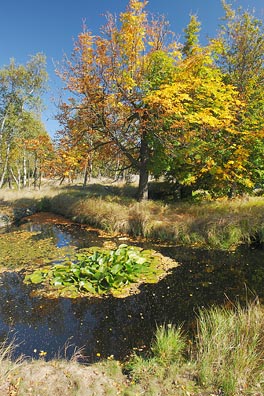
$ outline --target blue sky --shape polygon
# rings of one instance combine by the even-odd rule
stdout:
[[[47,56],[47,69],[50,79],[49,83],[50,91],[44,98],[47,108],[43,115],[43,120],[49,133],[53,136],[58,126],[57,122],[53,118],[57,110],[52,100],[57,97],[61,86],[60,81],[54,74],[54,62],[61,61],[64,53],[70,54],[73,47],[73,41],[81,31],[84,19],[89,30],[96,34],[105,21],[104,14],[108,11],[117,15],[126,8],[128,0],[8,0],[4,0],[1,5],[0,40],[0,68],[9,63],[10,58],[15,58],[18,63],[26,63],[30,56],[42,51]],[[190,13],[196,14],[202,24],[201,40],[204,42],[208,36],[213,37],[216,33],[220,18],[223,12],[220,0],[149,0],[147,10],[154,13],[164,14],[170,22],[172,30],[181,35],[188,22]],[[240,5],[244,8],[255,9],[255,15],[260,19],[264,19],[264,0],[228,0],[235,6]]]

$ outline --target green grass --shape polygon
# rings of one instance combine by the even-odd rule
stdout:
[[[200,382],[204,387],[212,386],[222,391],[224,395],[238,395],[249,394],[257,384],[264,384],[264,321],[263,310],[258,305],[244,309],[239,306],[232,311],[218,308],[213,308],[209,311],[200,311],[199,317],[197,347],[198,347],[197,364]]]
[[[186,348],[186,338],[182,331],[181,327],[175,328],[174,326],[168,325],[167,327],[163,325],[157,328],[155,339],[151,347],[151,350],[157,361],[160,365],[167,367],[175,363],[179,364],[183,362],[183,356],[185,352]]]
[[[184,395],[217,395],[236,396],[253,395],[258,396],[264,393],[264,312],[262,307],[256,303],[243,308],[239,305],[230,309],[215,307],[208,310],[200,310],[197,321],[198,332],[195,342],[190,352],[188,340],[180,328],[167,328],[163,326],[157,330],[156,337],[151,349],[151,357],[146,358],[135,356],[129,364],[130,372],[132,379],[148,388],[154,381],[157,386],[162,383],[180,385],[181,389],[185,391]],[[169,394],[173,395],[177,388],[172,386]]]

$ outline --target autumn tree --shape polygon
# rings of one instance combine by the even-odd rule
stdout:
[[[195,185],[214,190],[227,192],[234,183],[246,188],[251,188],[254,184],[250,169],[252,156],[261,146],[260,127],[257,132],[260,144],[251,144],[256,141],[254,126],[242,127],[241,120],[246,120],[249,109],[247,100],[234,80],[228,78],[228,72],[216,64],[215,57],[224,47],[222,39],[214,40],[206,47],[200,47],[198,35],[201,25],[195,16],[191,16],[190,22],[185,31],[185,43],[181,46],[175,41],[169,30],[167,21],[162,17],[152,18],[145,10],[146,2],[130,0],[127,10],[120,14],[119,21],[112,14],[107,14],[107,21],[100,36],[94,36],[85,29],[79,36],[71,58],[66,60],[64,69],[59,72],[66,85],[66,89],[72,94],[67,101],[61,104],[59,117],[62,124],[67,126],[61,138],[61,143],[65,142],[66,137],[70,139],[70,145],[89,136],[89,149],[103,150],[105,155],[113,159],[118,154],[123,166],[129,165],[139,173],[138,201],[147,196],[148,179],[150,173],[158,176],[171,173],[180,185]],[[78,155],[71,146],[74,161]]]
[[[29,186],[33,183],[34,188],[39,187],[40,189],[42,176],[50,176],[50,166],[53,161],[54,151],[52,142],[42,122],[30,113],[26,113],[21,121],[21,127],[19,135],[15,139],[9,169],[18,187],[19,188]]]
[[[248,164],[248,172],[253,182],[257,184],[263,182],[264,172],[264,65],[264,36],[263,21],[256,18],[253,11],[243,10],[242,8],[234,9],[223,0],[222,2],[225,12],[225,16],[220,31],[220,39],[222,44],[218,64],[225,75],[227,81],[237,87],[241,99],[245,104],[244,111],[240,113],[239,128],[245,132],[247,138],[244,142],[244,149],[249,149]],[[247,131],[250,131],[251,139],[248,138]]]
[[[170,180],[172,177],[179,189],[185,186],[208,189],[214,193],[229,193],[235,188],[239,191],[246,191],[253,188],[256,180],[255,174],[263,167],[263,127],[260,122],[256,129],[256,119],[259,113],[263,112],[263,106],[259,99],[255,103],[255,107],[258,103],[258,110],[249,112],[250,105],[244,90],[243,96],[238,83],[232,79],[226,69],[217,67],[215,56],[225,48],[222,39],[213,40],[208,47],[200,47],[198,36],[200,25],[195,16],[191,16],[190,22],[185,31],[185,42],[183,46],[183,52],[184,58],[175,65],[175,73],[169,84],[163,84],[159,89],[147,94],[148,105],[156,108],[157,118],[162,130],[166,133],[166,141],[160,156],[163,160],[160,168],[156,166],[155,170],[156,174],[165,174]],[[255,72],[258,65],[258,73],[260,77],[260,65],[255,64]],[[261,85],[259,91],[263,96],[263,89]]]
[[[172,66],[178,54],[174,47],[166,45],[169,37],[168,25],[164,18],[151,19],[145,10],[146,2],[131,0],[126,12],[121,13],[118,22],[113,15],[107,14],[107,24],[103,27],[101,36],[94,36],[86,30],[80,34],[71,60],[67,60],[65,69],[60,74],[64,80],[68,89],[73,95],[68,102],[62,104],[60,118],[82,119],[83,127],[82,131],[88,134],[95,147],[109,146],[109,152],[124,158],[134,169],[139,175],[138,201],[147,196],[148,181],[151,163],[155,154],[153,147],[158,139],[155,128],[155,117],[146,105],[144,98],[147,92],[158,87],[170,79]]]
[[[146,99],[149,105],[156,109],[161,127],[167,135],[167,143],[164,147],[164,152],[162,156],[164,160],[163,168],[155,170],[165,172],[174,177],[180,186],[197,185],[204,188],[220,189],[235,179],[242,183],[247,183],[247,172],[246,165],[248,153],[243,147],[243,134],[236,128],[237,118],[239,113],[243,107],[243,103],[239,99],[238,92],[234,86],[225,83],[224,76],[219,69],[215,68],[209,47],[184,60],[178,65],[172,84],[164,85],[158,90],[149,94]],[[240,145],[236,144],[239,135]]]
[[[41,106],[41,96],[45,89],[45,85],[47,80],[47,74],[45,68],[45,57],[41,54],[37,54],[30,59],[25,66],[16,64],[14,59],[11,60],[9,65],[0,70],[0,164],[1,168],[0,181],[0,187],[2,187],[9,171],[8,179],[14,173],[10,165],[10,160],[13,155],[12,150],[16,151],[22,159],[25,152],[17,152],[17,142],[29,136],[33,125],[36,132]],[[25,178],[25,159],[24,157],[24,180]]]
[[[75,113],[74,118],[65,118],[61,119],[62,128],[56,133],[57,160],[54,169],[54,175],[58,176],[62,182],[65,180],[73,181],[83,175],[83,186],[85,186],[92,175],[97,175],[101,173],[105,176],[113,176],[119,167],[123,168],[124,163],[118,158],[120,152],[116,152],[114,145],[109,141],[102,141],[100,134],[93,130],[88,133],[86,116],[81,109]]]

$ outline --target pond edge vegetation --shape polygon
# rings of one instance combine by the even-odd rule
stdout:
[[[224,198],[212,200],[194,197],[189,201],[168,202],[164,201],[147,200],[139,203],[134,198],[135,186],[118,183],[114,185],[103,183],[99,184],[95,183],[84,188],[80,186],[52,187],[48,186],[40,191],[23,191],[19,192],[4,190],[0,197],[3,203],[7,203],[13,207],[15,213],[23,213],[17,219],[32,213],[44,211],[61,215],[77,223],[96,229],[104,235],[111,236],[123,236],[160,243],[202,247],[213,249],[231,250],[242,244],[259,246],[264,244],[264,196],[246,196],[230,199]]]
[[[191,341],[181,326],[177,327],[169,324],[158,327],[148,355],[140,355],[135,353],[125,362],[116,361],[113,356],[90,366],[82,365],[78,360],[80,353],[75,354],[70,362],[62,359],[56,359],[51,361],[23,359],[12,361],[12,348],[16,347],[1,343],[0,354],[0,391],[5,394],[12,389],[19,396],[26,396],[30,387],[32,395],[49,396],[51,391],[58,396],[105,395],[135,396],[140,394],[156,396],[161,394],[171,396],[192,396],[217,395],[221,394],[231,396],[258,396],[264,393],[264,350],[263,346],[264,328],[264,320],[263,309],[256,301],[245,307],[235,306],[230,309],[214,307],[208,310],[200,310],[197,319],[197,335]]]
[[[264,244],[264,197],[245,197],[233,199],[223,199],[211,201],[183,202],[168,203],[160,201],[149,200],[138,203],[132,198],[125,194],[125,187],[115,188],[113,193],[94,192],[94,185],[84,190],[80,188],[74,189],[69,188],[52,196],[46,196],[41,199],[38,205],[38,210],[45,210],[62,215],[76,222],[97,228],[111,235],[126,235],[137,238],[141,238],[164,243],[228,250],[236,247],[241,244]]]
[[[0,368],[1,382],[0,391],[14,390],[18,396],[27,395],[29,384],[32,389],[32,394],[49,395],[52,388],[57,395],[89,395],[88,388],[91,395],[110,395],[133,396],[141,394],[150,395],[176,395],[183,396],[219,394],[235,396],[250,395],[258,396],[264,393],[263,362],[264,358],[263,343],[264,328],[263,317],[263,309],[257,304],[246,308],[234,307],[230,310],[219,308],[199,312],[197,324],[197,337],[192,341],[183,332],[181,327],[177,328],[168,324],[158,329],[149,355],[134,355],[124,364],[116,361],[112,358],[87,367],[75,362],[70,363],[62,359],[49,362],[39,361],[12,362],[10,353],[2,345]],[[195,202],[184,202],[170,203],[150,201],[139,203],[119,189],[120,193],[110,194],[95,193],[95,185],[84,190],[80,188],[54,189],[43,191],[41,196],[26,198],[5,196],[5,201],[11,203],[13,207],[30,207],[37,211],[50,211],[64,216],[76,222],[100,229],[112,236],[129,236],[141,239],[151,239],[159,242],[225,249],[232,249],[242,243],[263,243],[264,237],[263,227],[264,205],[264,197],[246,197],[238,199]],[[225,229],[235,229],[233,235]],[[36,376],[32,382],[32,373]],[[39,377],[42,369],[43,376]]]

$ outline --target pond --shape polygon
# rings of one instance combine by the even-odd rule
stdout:
[[[210,250],[144,244],[143,247],[150,247],[179,262],[180,266],[170,271],[166,277],[156,284],[144,284],[140,286],[139,293],[125,298],[108,297],[104,298],[79,298],[75,299],[63,298],[51,299],[34,295],[33,286],[23,284],[23,272],[5,272],[0,275],[0,340],[15,338],[17,345],[16,355],[22,354],[37,358],[44,355],[47,360],[59,356],[69,358],[76,348],[82,348],[87,363],[112,356],[117,359],[125,359],[133,351],[143,351],[147,350],[155,332],[156,327],[164,323],[185,324],[188,329],[195,325],[195,319],[199,307],[208,307],[214,304],[223,304],[230,305],[237,301],[244,302],[258,295],[261,301],[264,297],[264,250],[242,247],[233,252],[214,251]],[[101,246],[105,241],[110,239],[99,237],[96,231],[89,231],[71,224],[58,224],[46,220],[42,225],[38,220],[21,225],[21,229],[40,231],[40,238],[52,237],[56,246],[74,245],[78,247]]]

